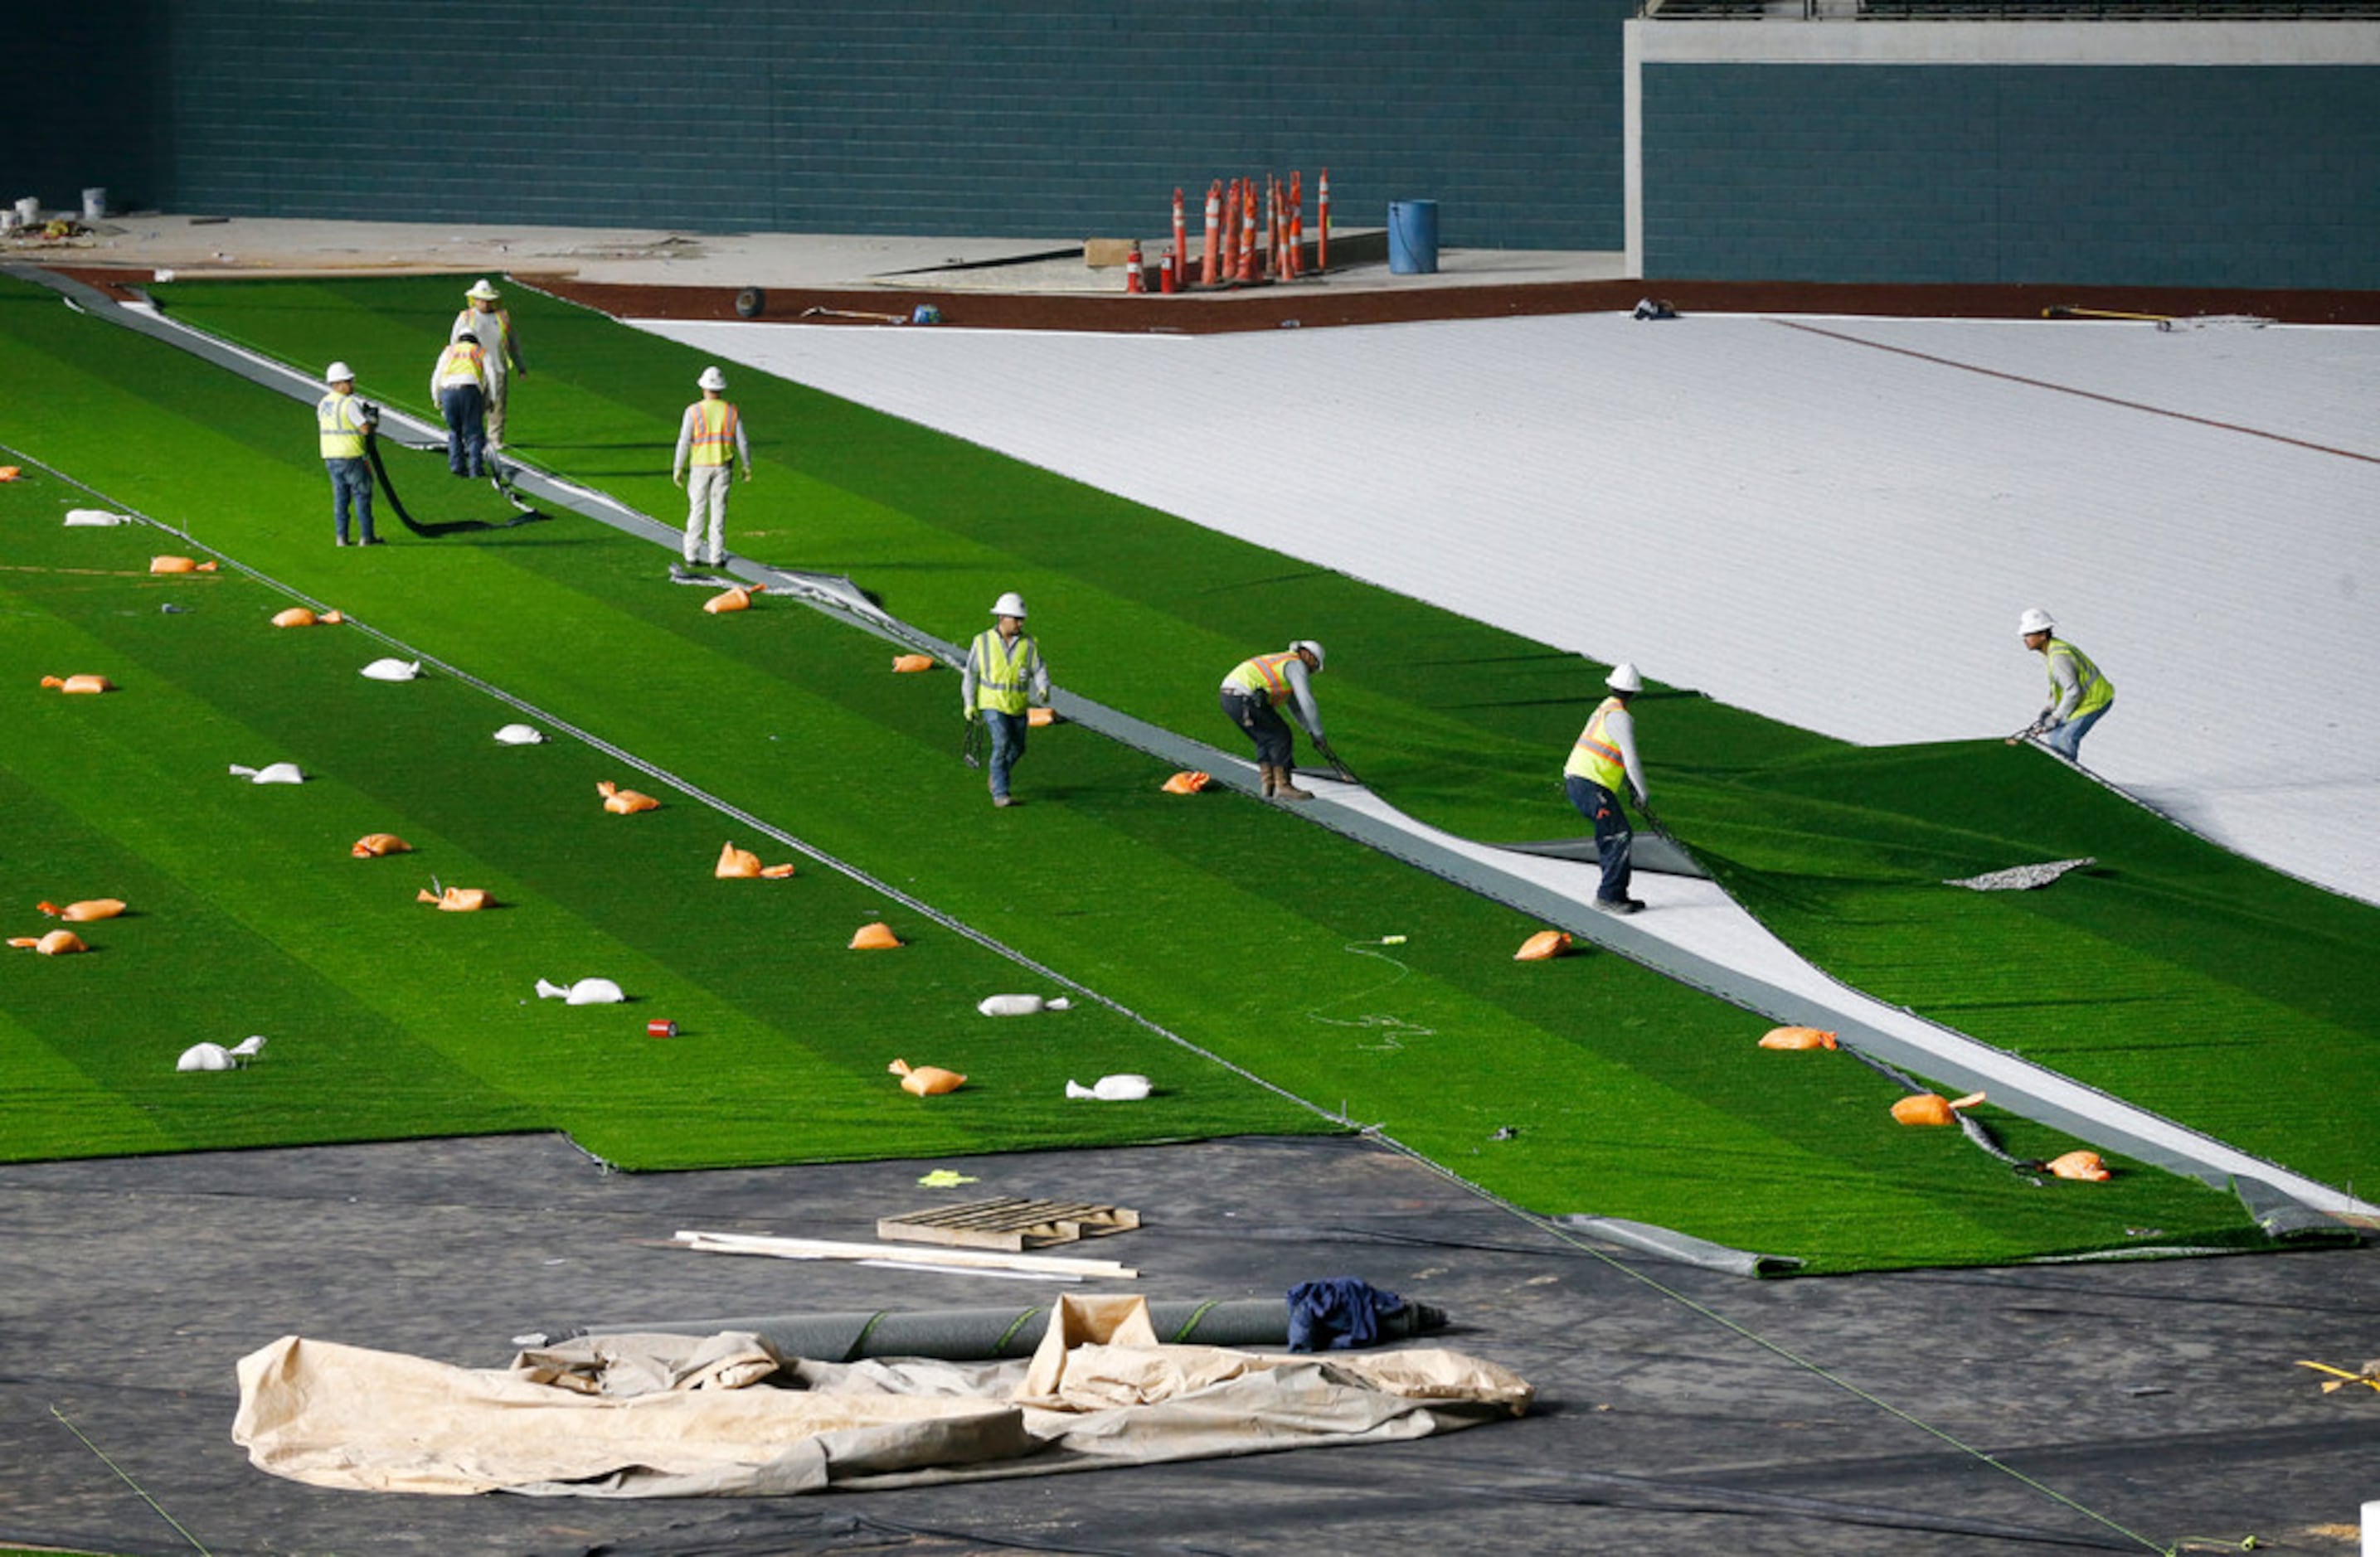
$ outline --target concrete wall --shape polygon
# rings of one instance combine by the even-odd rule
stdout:
[[[83,126],[145,120],[154,133],[119,145],[79,132],[47,147],[33,172],[55,204],[86,184],[110,183],[156,206],[194,213],[1036,237],[1151,235],[1165,227],[1177,184],[1196,210],[1210,178],[1303,169],[1311,215],[1315,175],[1330,167],[1337,225],[1380,226],[1390,199],[1436,199],[1444,245],[1616,250],[1621,242],[1621,28],[1632,0],[1222,0],[1170,8],[1099,0],[820,0],[698,8],[611,0],[419,0],[376,7],[249,0],[153,4],[149,27],[113,30],[100,53],[129,85]]]
[[[1657,278],[1854,282],[2073,284],[2314,289],[2380,287],[2380,27],[2324,23],[2001,25],[1759,23],[1631,24],[1631,255],[1636,273]]]

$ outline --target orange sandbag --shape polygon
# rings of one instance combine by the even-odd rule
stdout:
[[[1161,787],[1165,792],[1181,795],[1196,794],[1211,783],[1211,776],[1202,771],[1186,770],[1173,774]]]
[[[889,949],[901,947],[904,943],[897,938],[887,924],[878,922],[862,926],[855,935],[849,945],[849,949]]]
[[[388,833],[371,833],[359,838],[351,847],[351,855],[356,858],[373,858],[411,851],[411,845],[398,836]]]
[[[103,899],[73,902],[63,907],[45,901],[37,905],[39,912],[69,923],[93,922],[116,917],[124,912],[127,905],[119,899]]]
[[[1045,706],[1032,706],[1027,709],[1028,728],[1041,728],[1053,724],[1057,718],[1054,708]]]
[[[1780,1026],[1771,1030],[1759,1040],[1759,1046],[1769,1049],[1783,1050],[1838,1049],[1838,1034],[1833,1032],[1800,1026]]]
[[[83,673],[64,677],[45,676],[41,679],[42,688],[55,688],[66,694],[103,694],[114,690],[114,683],[103,674]]]
[[[601,781],[597,787],[603,799],[603,808],[608,812],[622,815],[657,809],[661,803],[654,798],[638,791],[620,789],[611,781]]]
[[[766,585],[755,585],[731,588],[707,600],[702,608],[707,613],[717,614],[745,610],[750,608],[752,596],[763,592]]]
[[[71,931],[58,928],[38,937],[18,937],[8,940],[9,947],[33,949],[43,955],[57,955],[84,952],[91,948]]]
[[[2076,1150],[2051,1160],[2046,1165],[2054,1176],[2063,1178],[2091,1181],[2107,1181],[2112,1177],[2099,1154],[2090,1150]]]
[[[1514,954],[1514,960],[1536,960],[1552,959],[1561,954],[1572,945],[1572,936],[1564,931],[1546,930],[1530,936]]]
[[[217,563],[213,559],[201,563],[187,556],[163,555],[152,557],[150,568],[152,574],[168,574],[217,571]]]
[[[722,879],[763,878],[780,879],[795,875],[795,866],[790,863],[763,867],[756,854],[723,843],[714,875]]]
[[[482,888],[447,887],[435,896],[426,889],[418,892],[417,901],[432,903],[443,911],[477,911],[490,905],[489,894]]]
[[[272,620],[273,626],[283,628],[341,624],[345,619],[336,610],[318,615],[310,609],[302,606],[294,606],[276,614]]]
[[[21,475],[21,467],[14,465],[0,466],[0,482],[10,482],[18,479]]]
[[[904,1059],[895,1058],[888,1068],[889,1072],[902,1077],[901,1085],[904,1090],[920,1097],[949,1092],[963,1085],[966,1076],[936,1067],[911,1068]]]
[[[1896,1121],[1909,1126],[1946,1126],[1955,1124],[1958,1111],[1976,1105],[1985,1100],[1985,1093],[1978,1092],[1957,1100],[1949,1100],[1930,1092],[1907,1096],[1892,1104],[1891,1113]]]
[[[906,654],[896,657],[892,662],[892,670],[897,673],[914,673],[933,670],[937,662],[931,656],[924,654]]]

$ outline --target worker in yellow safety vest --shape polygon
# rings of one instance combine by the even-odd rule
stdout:
[[[467,332],[443,350],[431,375],[431,395],[447,428],[447,450],[451,473],[456,477],[482,477],[486,473],[485,412],[488,400],[488,374],[485,353],[475,336]]]
[[[724,398],[727,379],[716,365],[706,368],[697,381],[703,397],[686,409],[674,458],[673,480],[689,491],[689,507],[682,550],[686,563],[717,566],[724,561],[723,529],[734,465],[740,464],[746,483],[753,477],[745,429],[737,408]]]
[[[1254,743],[1265,798],[1302,803],[1314,799],[1313,792],[1294,785],[1293,736],[1278,710],[1285,703],[1318,750],[1326,750],[1321,719],[1308,677],[1321,672],[1326,659],[1323,646],[1313,639],[1295,640],[1284,651],[1258,655],[1240,663],[1223,680],[1219,690],[1221,710]]]
[[[355,397],[353,370],[344,362],[333,362],[324,372],[327,392],[318,404],[320,449],[333,489],[335,545],[343,548],[349,543],[351,507],[358,528],[358,544],[368,546],[382,544],[374,534],[372,513],[372,477],[365,443],[376,424],[375,408]]]
[[[458,341],[468,332],[485,352],[488,385],[485,421],[487,449],[492,453],[504,445],[510,380],[514,375],[526,376],[528,371],[519,349],[518,336],[508,310],[499,307],[501,293],[483,277],[466,293],[467,306],[458,313],[450,329],[450,342]]]
[[[2056,636],[2055,623],[2046,611],[2029,608],[2020,618],[2021,639],[2028,649],[2044,654],[2051,700],[2029,729],[2009,738],[2010,744],[2037,735],[2044,744],[2070,762],[2078,761],[2079,742],[2113,703],[2114,686],[2082,650]]]
[[[1049,672],[1034,637],[1023,631],[1027,610],[1018,592],[1004,592],[990,607],[994,625],[978,634],[970,646],[962,682],[963,713],[969,721],[981,720],[990,736],[989,785],[994,806],[1004,808],[1019,803],[1011,793],[1011,771],[1025,752],[1032,704],[1047,705],[1051,692]]]
[[[1636,753],[1630,703],[1643,689],[1642,678],[1633,662],[1617,663],[1606,680],[1609,694],[1599,704],[1574,743],[1564,768],[1565,789],[1574,807],[1591,821],[1602,873],[1595,906],[1613,913],[1631,914],[1643,911],[1645,903],[1631,896],[1633,833],[1620,798],[1630,790],[1639,808],[1646,803],[1642,764]]]

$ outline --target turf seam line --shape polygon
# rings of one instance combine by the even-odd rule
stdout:
[[[195,1550],[207,1557],[212,1557],[210,1550],[176,1519],[118,1464],[103,1450],[53,1402],[50,1406],[51,1414],[113,1471],[145,1503]]]

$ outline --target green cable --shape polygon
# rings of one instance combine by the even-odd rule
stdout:
[[[1034,1317],[1043,1312],[1042,1309],[1036,1307],[1021,1310],[993,1346],[992,1354],[996,1357],[1002,1353],[1013,1337]]]
[[[1172,1344],[1184,1344],[1207,1313],[1221,1300],[1210,1299],[1199,1304],[1178,1328],[1172,1339]]]
[[[50,1406],[51,1413],[127,1484],[162,1518],[205,1557],[212,1557],[210,1550],[177,1521],[152,1497],[53,1403]]]
[[[861,1357],[863,1348],[868,1338],[882,1321],[888,1317],[888,1311],[880,1310],[871,1313],[846,1350],[845,1360]]]

